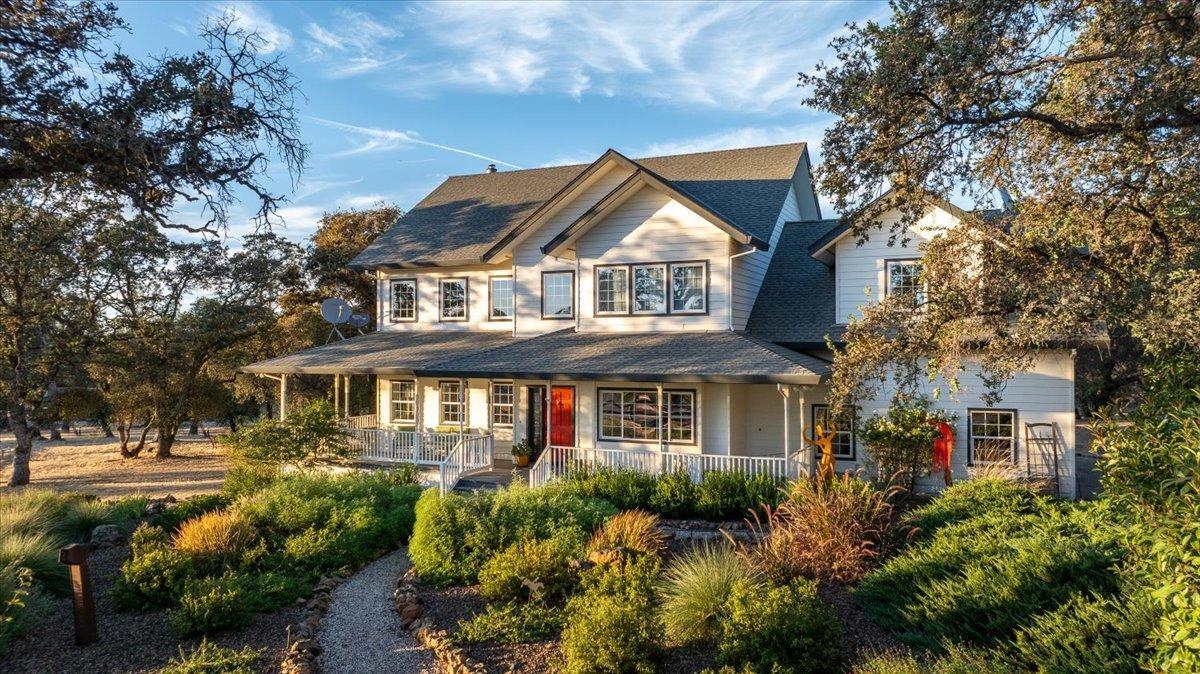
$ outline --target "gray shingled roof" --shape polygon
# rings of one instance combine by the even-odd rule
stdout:
[[[826,334],[838,339],[842,329],[835,325],[835,291],[834,270],[809,255],[809,246],[839,226],[837,219],[787,223],[773,256],[747,325],[747,333],[774,342],[808,347],[824,344]]]
[[[420,369],[451,358],[496,347],[514,341],[509,332],[484,331],[437,330],[433,331],[378,331],[252,364],[240,369],[245,372],[275,374],[282,373],[323,374],[411,374]]]
[[[425,370],[425,375],[478,376],[537,379],[574,379],[619,381],[766,383],[788,383],[815,384],[829,371],[827,362],[740,333],[726,331],[704,332],[687,331],[663,333],[577,332],[569,329],[514,342],[506,346],[445,361]]]
[[[486,251],[586,168],[584,164],[548,168],[453,176],[447,179],[355,258],[350,267],[365,268],[393,265],[441,265],[479,262]],[[647,158],[634,160],[748,233],[768,241],[796,167],[806,148],[804,143]]]

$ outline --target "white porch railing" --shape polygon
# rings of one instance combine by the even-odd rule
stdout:
[[[368,414],[366,415],[351,416],[346,418],[346,424],[348,428],[355,429],[369,429],[378,427],[377,414]]]
[[[647,474],[660,474],[683,470],[696,482],[702,482],[706,471],[741,472],[748,475],[766,475],[779,480],[796,478],[799,464],[780,457],[759,457],[663,452],[644,450],[623,450],[569,447],[550,447],[543,451],[530,470],[530,486],[537,487],[581,471],[604,469],[615,470],[630,470]]]
[[[387,429],[358,427],[347,423],[348,441],[358,460],[377,464],[411,463],[421,466],[437,468],[439,488],[444,492],[451,490],[464,474],[477,470],[488,468],[492,465],[492,437],[488,435],[423,432]],[[348,422],[364,417],[351,417]]]
[[[461,436],[461,440],[448,454],[446,458],[439,466],[439,488],[443,494],[452,489],[463,475],[473,471],[492,467],[492,438],[488,436]]]

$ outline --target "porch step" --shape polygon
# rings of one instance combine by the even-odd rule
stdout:
[[[514,469],[508,468],[495,467],[488,470],[480,471],[460,478],[454,490],[463,493],[473,493],[479,491],[489,490],[493,491],[508,485],[514,480],[528,482],[528,468],[522,468]]]

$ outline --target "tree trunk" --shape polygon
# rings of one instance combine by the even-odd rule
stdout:
[[[16,444],[14,451],[13,466],[9,486],[19,486],[28,485],[30,478],[30,460],[34,436],[28,424],[24,408],[20,404],[8,411],[9,424],[15,436]]]
[[[57,421],[53,421],[50,425],[50,432],[51,434],[50,439],[53,441],[61,441],[62,439],[60,423]]]
[[[189,425],[188,435],[194,436],[198,434],[199,428],[199,423],[197,419],[194,418],[190,420]]]
[[[235,415],[231,412],[227,412],[227,419],[229,427],[230,432],[237,432],[237,425]]]
[[[162,459],[172,457],[171,451],[179,425],[177,424],[164,424],[159,426],[158,430],[158,434],[156,458]]]
[[[99,417],[99,422],[105,438],[113,438],[114,434],[109,420],[107,414],[101,414]]]

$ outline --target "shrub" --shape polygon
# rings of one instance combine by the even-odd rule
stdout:
[[[69,502],[63,510],[54,526],[54,530],[70,542],[89,542],[92,529],[100,525],[116,523],[120,519],[114,511],[111,505],[96,499],[80,499]]]
[[[226,475],[225,481],[222,487],[222,495],[231,501],[260,492],[279,476],[278,468],[257,464],[252,464],[233,456],[232,464]]]
[[[58,562],[58,552],[63,544],[63,540],[53,535],[45,533],[15,533],[0,538],[0,569],[10,566],[28,568],[34,579],[50,592],[60,595],[68,595],[70,588],[67,567]]]
[[[578,560],[582,552],[583,544],[578,532],[567,530],[548,539],[521,541],[511,546],[485,563],[478,575],[482,594],[491,600],[504,600],[563,597],[570,592],[578,581]]]
[[[719,638],[722,618],[734,585],[739,582],[753,582],[757,577],[730,547],[705,545],[694,549],[674,559],[663,575],[661,590],[661,613],[667,637],[677,643],[689,643]]]
[[[0,537],[18,534],[45,534],[53,531],[71,503],[82,498],[76,495],[64,494],[45,489],[27,489],[0,500]]]
[[[125,522],[142,517],[149,502],[149,498],[143,494],[133,494],[116,499],[110,503],[113,518],[117,522]]]
[[[516,486],[496,493],[479,493],[467,496],[455,493],[442,495],[430,489],[423,493],[416,507],[416,524],[409,547],[409,553],[415,567],[425,581],[441,585],[459,582],[474,582],[485,562],[499,552],[522,540],[549,538],[567,529],[585,538],[602,522],[616,513],[615,507],[603,500],[581,496],[563,487],[554,485],[537,489]]]
[[[265,649],[257,649],[247,646],[240,650],[219,646],[205,639],[196,648],[185,654],[181,646],[179,658],[172,658],[158,674],[252,674],[256,664]]]
[[[1155,621],[1154,613],[1141,602],[1131,605],[1109,599],[1098,599],[1077,595],[1053,611],[1038,616],[1030,623],[1019,628],[1012,643],[1004,649],[1005,659],[1016,669],[1050,672],[1091,672],[1095,674],[1120,674],[1140,671],[1142,662],[1149,653],[1150,637]]]
[[[594,534],[588,544],[588,552],[622,549],[640,553],[658,554],[665,546],[665,537],[658,529],[659,517],[640,510],[630,510],[618,514],[609,519],[599,531]]]
[[[917,478],[932,469],[932,454],[933,442],[938,436],[937,423],[944,421],[954,426],[955,418],[931,409],[931,401],[927,398],[896,395],[885,415],[872,417],[862,425],[860,436],[866,444],[866,450],[877,471],[879,479],[885,484],[900,484],[905,486],[910,493],[915,492]]]
[[[654,493],[651,497],[651,509],[666,518],[687,518],[696,515],[696,504],[698,489],[687,472],[681,469],[660,476],[656,483]]]
[[[653,672],[661,651],[663,628],[653,604],[654,589],[660,565],[657,558],[649,555],[622,560],[613,565],[593,568],[586,573],[583,580],[584,592],[568,601],[566,626],[563,631],[561,646],[565,661],[563,671],[567,674],[613,674]]]
[[[169,612],[171,627],[181,636],[192,636],[243,627],[249,623],[252,611],[240,578],[231,575],[209,579],[195,579],[187,582],[178,598],[177,607]]]
[[[201,516],[213,511],[223,509],[232,503],[232,499],[224,494],[199,494],[178,502],[173,508],[164,510],[154,516],[152,523],[166,530],[174,530],[187,521]]]
[[[174,539],[174,547],[200,565],[222,565],[228,567],[237,566],[246,552],[256,543],[258,536],[249,519],[239,513],[227,511],[212,511],[183,523]]]
[[[26,631],[35,617],[43,612],[45,608],[43,600],[33,583],[33,573],[28,569],[11,563],[0,568],[0,655],[5,653],[12,639]]]
[[[288,465],[303,468],[324,459],[349,459],[353,453],[348,441],[348,435],[342,428],[336,412],[327,400],[315,400],[299,410],[289,413],[286,420],[264,419],[220,438],[220,442],[241,460],[268,466]]]
[[[764,535],[757,545],[742,548],[747,561],[769,577],[780,582],[802,576],[832,581],[847,582],[857,580],[878,563],[891,549],[896,535],[897,515],[886,493],[878,491],[868,482],[846,475],[826,482],[814,480],[800,480],[791,484],[786,497],[777,509],[768,512]]]
[[[960,482],[947,488],[928,504],[914,510],[904,517],[904,523],[913,529],[913,540],[926,540],[944,526],[997,512],[1013,515],[1026,515],[1035,513],[1045,506],[1048,500],[1029,487],[1010,480],[995,478],[986,478]]]
[[[814,581],[798,579],[785,586],[768,586],[743,580],[736,583],[729,598],[728,611],[718,648],[722,664],[747,667],[750,671],[777,674],[809,672],[835,672],[839,670],[840,626],[833,612],[817,595],[817,587]]]
[[[194,575],[194,569],[191,559],[168,545],[165,534],[161,528],[143,524],[134,533],[131,539],[131,556],[121,565],[121,575],[112,589],[113,598],[118,607],[127,610],[140,610],[170,605],[174,596],[181,591],[186,580]]]
[[[920,659],[908,652],[889,652],[877,655],[853,667],[852,674],[1011,674],[1010,666],[997,659],[992,652],[984,650],[951,646],[946,654],[939,657],[928,657]]]
[[[530,643],[556,638],[563,628],[563,610],[537,601],[488,604],[485,611],[459,623],[458,628],[452,637],[455,643],[464,644],[491,642],[502,644]]]
[[[773,505],[778,502],[777,494],[779,486],[774,479],[766,475],[751,476],[741,472],[706,471],[703,482],[698,486],[695,509],[700,517],[712,520],[720,520],[743,519],[755,511],[761,511],[762,505]]]
[[[572,490],[583,496],[605,499],[622,510],[626,510],[638,508],[645,509],[650,507],[652,497],[656,489],[656,480],[655,476],[631,470],[615,470],[604,468],[595,470],[572,473],[568,479],[568,484]]]

